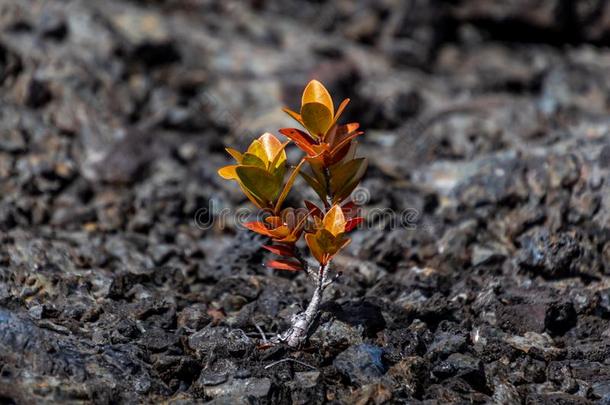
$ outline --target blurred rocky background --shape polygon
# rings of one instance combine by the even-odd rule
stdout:
[[[206,0],[92,1],[0,0],[0,403],[292,403],[385,403],[610,404],[610,3],[606,1],[530,0],[210,1]],[[221,180],[215,170],[229,161],[223,146],[243,147],[262,132],[293,125],[280,107],[297,107],[301,90],[310,78],[322,79],[336,99],[352,98],[346,119],[359,121],[366,132],[359,151],[371,161],[363,187],[365,213],[392,209],[355,234],[349,251],[335,260],[345,275],[331,290],[315,332],[306,346],[293,352],[277,347],[261,350],[259,344],[284,328],[310,297],[311,287],[303,275],[289,275],[264,268],[259,240],[221,212],[248,206],[235,185]]]

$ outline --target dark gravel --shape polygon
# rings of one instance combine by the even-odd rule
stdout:
[[[3,0],[0,4],[0,403],[298,403],[386,403],[610,404],[610,19],[610,3],[603,1],[338,1],[334,2],[165,0],[135,1],[63,1]],[[360,150],[371,162],[360,195],[370,226],[354,233],[352,245],[335,263],[345,274],[331,289],[309,343],[294,352],[281,346],[263,348],[263,339],[283,330],[309,298],[312,289],[305,277],[264,269],[260,238],[242,230],[226,212],[249,206],[234,185],[221,181],[215,170],[228,161],[223,145],[242,147],[254,136],[292,124],[279,108],[297,105],[301,89],[310,77],[320,78],[337,98],[352,97],[347,119],[358,120],[366,131]]]

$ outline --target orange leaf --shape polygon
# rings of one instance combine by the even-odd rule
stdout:
[[[221,168],[218,170],[218,174],[223,178],[225,179],[232,180],[237,179],[236,169],[239,165],[230,165]]]
[[[272,260],[267,262],[265,266],[280,270],[294,271],[298,271],[303,270],[301,264],[292,260],[285,260],[280,259],[276,260]]]
[[[244,224],[245,227],[252,231],[266,236],[271,237],[273,236],[269,229],[261,222],[249,222]]]
[[[290,257],[294,257],[294,246],[280,245],[263,245],[262,247],[267,250],[277,255],[282,256]]]
[[[326,88],[319,81],[315,80],[311,80],[307,85],[303,92],[302,97],[301,104],[302,108],[305,104],[312,103],[319,103],[326,107],[329,110],[331,118],[334,116],[334,108],[332,99],[330,94]]]
[[[305,239],[310,251],[316,260],[321,264],[326,264],[325,253],[321,248],[318,243],[316,235],[310,233],[305,235]]]
[[[359,123],[357,123],[351,122],[353,123],[349,123],[342,125],[338,126],[336,131],[337,135],[337,141],[340,141],[339,142],[347,136],[352,134],[354,132],[359,128]]]
[[[302,119],[299,113],[296,112],[291,110],[288,108],[285,107],[281,109],[294,119],[301,124],[302,124]]]
[[[350,100],[351,99],[347,98],[343,100],[339,106],[333,120],[333,125],[337,122],[340,116],[341,116]]]
[[[270,216],[264,219],[272,228],[276,228],[282,225],[283,225],[283,223],[282,219],[278,216]]]
[[[340,206],[335,205],[324,215],[323,223],[324,229],[328,230],[334,237],[341,233],[345,232],[345,227],[346,221],[342,210]]]
[[[228,147],[224,149],[238,162],[236,163],[241,163],[242,159],[242,153],[233,148]]]

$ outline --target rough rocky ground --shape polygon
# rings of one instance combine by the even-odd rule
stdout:
[[[89,1],[1,0],[0,17],[0,403],[300,403],[385,403],[610,404],[610,24],[610,5],[604,1],[455,1],[215,2],[203,0]],[[227,144],[243,147],[253,136],[291,124],[279,107],[296,104],[303,85],[311,77],[321,78],[338,97],[352,97],[349,119],[360,121],[366,132],[360,152],[372,161],[364,185],[370,227],[356,232],[349,252],[336,260],[346,275],[332,287],[315,332],[305,347],[291,352],[280,346],[261,351],[261,329],[269,336],[286,328],[291,315],[306,304],[312,289],[303,277],[266,270],[257,238],[239,228],[222,210],[248,206],[234,185],[221,182],[214,171],[229,160],[221,148]]]

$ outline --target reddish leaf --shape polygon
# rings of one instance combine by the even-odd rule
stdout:
[[[272,260],[267,262],[265,266],[280,270],[294,271],[298,271],[303,270],[300,263],[290,260],[285,260],[280,259],[276,260]]]
[[[310,214],[310,215],[322,218],[323,216],[321,209],[312,202],[308,200],[305,200],[304,203]]]
[[[315,142],[309,135],[302,131],[295,128],[283,128],[278,131],[288,138],[295,142],[298,147],[311,156],[316,155],[316,153],[312,146]]]
[[[353,133],[341,140],[338,144],[334,146],[330,153],[333,155],[337,153],[343,148],[348,145],[349,142],[356,137],[362,134],[364,132],[360,131],[358,131]]]
[[[359,214],[360,208],[352,201],[348,201],[342,205],[342,209],[346,219],[349,220],[354,218]]]
[[[345,232],[349,232],[355,228],[361,223],[365,220],[364,219],[363,217],[358,217],[348,220],[345,226]]]
[[[294,257],[294,253],[293,246],[281,245],[263,245],[262,247],[267,250],[277,255],[282,256],[290,257]]]

